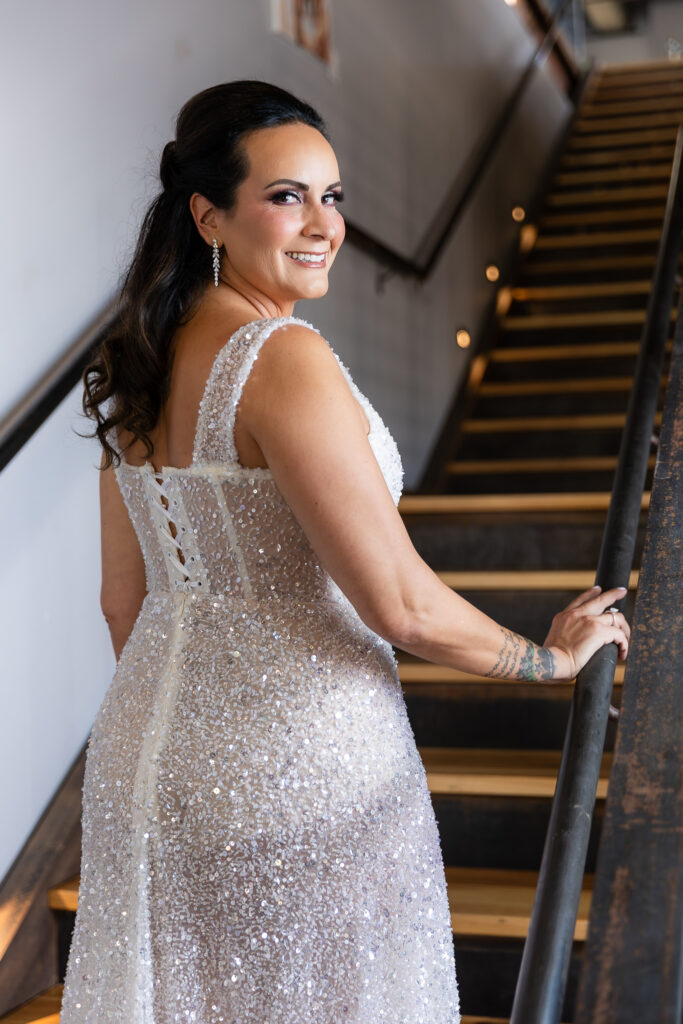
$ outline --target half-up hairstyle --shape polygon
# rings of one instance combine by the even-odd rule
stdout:
[[[168,395],[171,374],[170,345],[176,329],[185,322],[212,277],[211,251],[198,232],[189,207],[190,196],[197,191],[224,212],[233,208],[237,188],[248,175],[249,167],[242,141],[249,132],[281,124],[303,123],[315,128],[330,141],[324,121],[313,108],[279,87],[257,80],[239,80],[211,87],[195,95],[182,108],[176,121],[176,138],[164,146],[159,170],[162,188],[145,214],[131,264],[123,278],[116,319],[83,372],[83,409],[86,416],[96,420],[95,432],[106,454],[102,469],[121,463],[121,454],[110,444],[114,428],[120,425],[145,444],[148,458],[154,450],[150,437]]]

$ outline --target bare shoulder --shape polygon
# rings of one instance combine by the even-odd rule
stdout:
[[[334,352],[325,338],[311,327],[296,323],[286,323],[273,330],[261,345],[258,356],[245,386],[244,396],[246,404],[258,395],[266,398],[276,394],[283,396],[295,391],[300,392],[317,386],[347,388],[346,382]]]

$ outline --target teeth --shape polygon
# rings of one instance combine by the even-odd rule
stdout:
[[[302,262],[306,262],[323,263],[325,259],[325,254],[317,254],[298,252],[288,252],[287,255]]]

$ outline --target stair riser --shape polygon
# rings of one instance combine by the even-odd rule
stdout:
[[[478,396],[469,418],[480,417],[485,418],[530,416],[575,415],[578,409],[582,414],[593,413],[626,412],[629,398],[629,390],[615,391],[611,391],[558,394],[549,393],[506,396],[502,395]]]
[[[437,571],[463,571],[480,569],[521,570],[563,569],[567,567],[567,552],[571,551],[571,568],[592,570],[597,564],[605,520],[605,513],[566,514],[548,513],[543,515],[527,513],[513,516],[405,516],[404,521],[412,542],[423,559]],[[638,540],[637,559],[639,559],[645,531],[645,518],[643,514]]]
[[[617,456],[619,447],[622,429],[599,430],[591,428],[572,430],[542,430],[522,432],[512,431],[508,433],[502,432],[464,434],[453,457],[460,459],[507,458],[565,456]],[[450,493],[459,493],[457,481],[451,480]]]
[[[608,258],[603,264],[582,266],[581,261],[571,262],[571,266],[563,270],[555,269],[543,259],[529,262],[516,284],[521,287],[529,286],[545,286],[554,284],[575,285],[642,280],[644,276],[651,277],[654,270],[654,260],[639,259],[631,264],[622,264]],[[594,258],[598,258],[596,253]]]
[[[570,699],[559,699],[546,687],[540,688],[537,697],[528,696],[531,682],[517,694],[516,687],[508,687],[509,697],[496,692],[502,684],[453,684],[449,685],[449,695],[441,699],[406,694],[406,705],[418,747],[451,747],[471,749],[562,750],[570,706]],[[610,723],[607,749],[611,749],[616,727]],[[446,863],[463,866],[456,858]]]
[[[545,493],[549,491],[564,493],[599,491],[611,491],[615,473],[601,471],[589,472],[573,472],[562,471],[554,473],[549,472],[534,474],[525,473],[480,475],[476,474],[469,475],[460,473],[451,475],[449,485],[451,492],[479,494],[505,494],[513,485],[516,491],[524,493]],[[652,476],[650,472],[645,486],[649,488]]]
[[[599,296],[579,295],[562,298],[542,299],[530,299],[522,301],[513,301],[509,311],[510,315],[514,316],[575,314],[579,306],[582,313],[594,311],[603,313],[614,310],[634,310],[644,312],[646,308],[648,295],[641,291],[629,293]],[[546,286],[552,282],[545,281]]]
[[[533,347],[543,345],[579,345],[597,342],[604,343],[639,342],[643,331],[645,314],[641,313],[643,317],[634,323],[612,324],[591,323],[587,324],[582,323],[566,325],[559,323],[555,326],[531,326],[519,320],[518,324],[502,327],[496,347],[502,348]]]
[[[512,1007],[515,989],[521,963],[522,942],[507,941],[489,942],[483,940],[467,941],[456,936],[454,943],[461,1007],[465,1013],[508,1018]],[[579,947],[574,947],[577,951],[572,958],[566,996],[561,1021],[574,1021],[574,1008],[580,968]]]
[[[435,797],[433,803],[438,824],[442,850],[446,863],[466,867],[521,870],[539,870],[551,809],[551,800],[534,798],[521,799],[493,797]],[[597,801],[590,839],[586,871],[594,872],[604,812],[604,801]]]
[[[550,627],[553,616],[568,605],[577,595],[578,591],[528,591],[516,590],[506,591],[476,592],[462,590],[462,596],[504,626],[517,632],[542,645]],[[626,602],[626,618],[632,622],[634,597],[630,592]]]
[[[494,382],[535,380],[542,379],[551,380],[592,378],[633,375],[636,363],[636,356],[615,355],[595,358],[545,360],[489,361],[486,373],[486,381]]]

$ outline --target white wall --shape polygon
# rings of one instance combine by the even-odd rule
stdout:
[[[58,3],[2,3],[0,118],[2,124],[0,268],[4,328],[0,337],[0,416],[5,413],[114,293],[147,202],[157,188],[158,159],[179,107],[194,92],[222,80],[261,77],[290,89],[316,105],[329,122],[347,194],[344,214],[410,256],[457,174],[464,175],[473,150],[489,129],[533,48],[513,8],[498,0],[373,0],[335,0],[333,14],[340,75],[332,79],[319,62],[268,31],[269,0],[62,0]],[[0,878],[25,839],[84,739],[115,665],[99,609],[98,450],[71,432],[84,429],[78,387],[0,477],[0,530],[5,541],[0,602],[2,638],[0,661],[1,779]],[[433,277],[423,288],[395,278],[377,295],[374,264],[346,245],[335,264],[329,295],[317,304],[300,303],[295,312],[318,324],[394,433],[405,462],[407,489],[415,484],[465,364],[466,355],[455,346],[455,329],[465,325],[474,333],[493,286],[484,279],[484,263],[499,258],[514,235],[510,209],[533,194],[538,173],[570,109],[549,75],[541,70],[475,201],[453,236]]]

